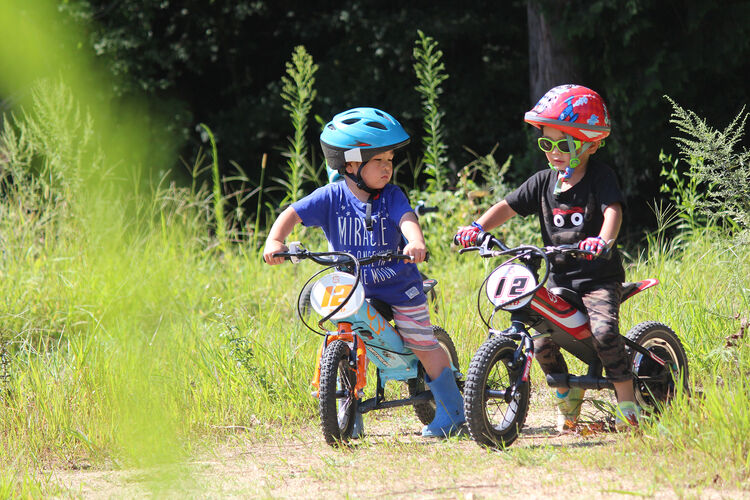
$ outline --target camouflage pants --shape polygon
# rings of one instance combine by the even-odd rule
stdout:
[[[613,382],[620,382],[632,379],[632,375],[626,355],[624,341],[619,332],[619,307],[621,302],[622,288],[621,283],[608,283],[598,288],[580,293],[581,297],[590,317],[593,345],[605,369],[608,379]],[[553,342],[548,338],[538,338],[534,343],[536,358],[545,373],[568,373],[568,368],[558,345]]]

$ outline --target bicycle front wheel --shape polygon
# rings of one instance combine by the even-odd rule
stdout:
[[[319,411],[321,422],[321,428],[326,442],[330,445],[336,445],[349,440],[352,434],[358,402],[356,391],[356,371],[349,364],[350,347],[344,342],[337,340],[330,343],[326,348],[322,356],[319,393]]]
[[[494,448],[505,448],[516,440],[525,421],[529,407],[530,387],[528,381],[523,383],[513,393],[512,384],[519,378],[521,367],[513,368],[513,359],[517,345],[513,340],[500,336],[494,336],[483,343],[472,360],[468,371],[464,392],[465,414],[470,435],[478,444]]]

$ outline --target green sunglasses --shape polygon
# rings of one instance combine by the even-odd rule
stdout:
[[[554,141],[548,138],[544,137],[540,137],[538,140],[538,145],[540,149],[544,152],[548,153],[553,151],[555,147],[562,153],[571,153],[567,139],[565,138]],[[573,143],[576,151],[580,149],[582,144],[582,141],[573,138]]]

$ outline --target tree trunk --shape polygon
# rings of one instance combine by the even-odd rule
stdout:
[[[527,6],[529,49],[530,106],[534,105],[548,90],[558,85],[571,83],[586,84],[580,82],[580,73],[577,68],[567,39],[557,36],[548,23],[546,17],[538,0],[529,0]],[[564,3],[559,1],[547,2],[548,6],[545,10],[551,18],[557,18],[564,7]]]

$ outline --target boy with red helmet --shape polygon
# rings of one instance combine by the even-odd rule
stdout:
[[[553,260],[549,279],[550,287],[561,287],[575,290],[581,297],[590,317],[594,346],[617,393],[616,426],[620,429],[637,424],[640,411],[635,401],[632,376],[627,360],[624,343],[619,333],[618,318],[624,275],[620,254],[615,243],[621,226],[624,198],[612,168],[590,158],[603,144],[611,129],[609,115],[603,99],[594,90],[578,85],[561,85],[548,91],[524,117],[525,121],[542,130],[537,144],[545,154],[550,170],[539,171],[503,200],[493,206],[469,226],[459,228],[457,236],[464,247],[473,245],[479,233],[499,226],[514,216],[538,215],[545,246],[578,243],[579,248],[599,254],[607,248],[612,256],[608,260],[589,257],[584,261],[568,258]],[[565,392],[556,391],[558,414],[557,429],[561,431],[573,428],[580,412],[584,389],[571,388]],[[535,339],[536,357],[545,373],[568,373],[567,366],[558,346],[547,338]]]
[[[376,108],[360,107],[339,113],[324,127],[320,137],[321,145],[329,169],[340,174],[344,180],[325,185],[283,211],[270,229],[262,256],[268,264],[280,264],[284,260],[273,255],[288,249],[284,242],[296,224],[321,227],[332,249],[367,256],[379,251],[392,250],[412,257],[412,262],[384,261],[363,266],[361,278],[366,297],[378,299],[392,306],[396,327],[404,342],[420,360],[427,374],[427,381],[435,399],[436,411],[433,421],[422,429],[424,437],[443,437],[458,433],[465,420],[463,403],[448,356],[440,346],[431,325],[427,300],[416,264],[425,260],[426,253],[424,237],[416,216],[403,192],[390,182],[393,172],[394,151],[406,145],[411,139],[397,120],[389,114]],[[357,414],[354,435],[361,429],[361,414]]]

